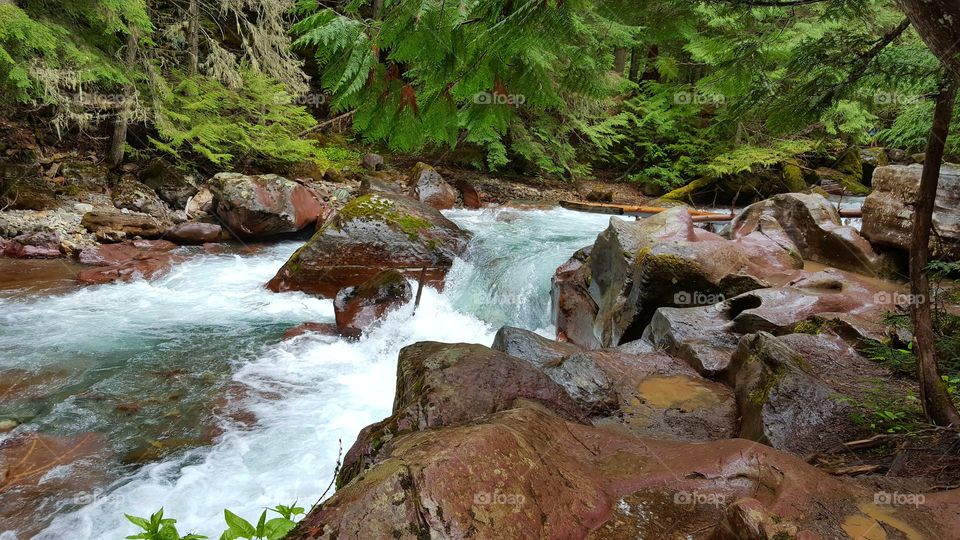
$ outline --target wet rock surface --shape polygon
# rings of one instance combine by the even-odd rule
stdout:
[[[922,165],[878,167],[874,174],[874,192],[864,201],[862,235],[873,243],[909,252],[912,232],[913,202],[916,198],[922,171]],[[943,164],[936,196],[933,218],[933,226],[936,233],[932,236],[930,245],[933,257],[953,261],[960,260],[960,166],[952,164]]]
[[[220,173],[210,180],[209,185],[215,199],[214,211],[235,236],[248,239],[255,239],[297,232],[315,224],[326,213],[325,204],[314,189],[303,184],[275,175],[248,176],[236,173]]]
[[[413,297],[412,288],[407,280],[399,271],[391,269],[379,273],[359,286],[340,289],[334,301],[334,308],[337,326],[340,331],[352,334],[360,333],[393,311],[411,301]]]
[[[428,268],[424,278],[428,284],[439,285],[455,259],[466,247],[469,235],[433,208],[402,195],[379,193],[361,196],[347,204],[330,222],[326,224],[297,252],[293,255],[267,285],[274,292],[297,290],[332,298],[343,288],[360,285],[384,269],[395,269],[410,277],[419,278],[421,269]]]
[[[832,204],[820,195],[788,193],[752,205],[741,212],[731,224],[731,237],[736,239],[759,233],[791,250],[784,240],[789,239],[795,251],[805,259],[821,263],[845,270],[876,276],[886,276],[895,273],[895,263],[889,258],[876,252],[868,241],[853,228],[842,225],[839,214]]]

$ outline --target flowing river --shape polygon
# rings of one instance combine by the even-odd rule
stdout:
[[[450,211],[447,216],[476,235],[466,255],[450,273],[444,293],[425,289],[420,307],[406,306],[355,342],[309,334],[283,342],[283,331],[305,321],[332,322],[332,302],[297,293],[274,294],[262,288],[299,244],[278,244],[253,254],[198,254],[159,279],[51,292],[0,291],[0,377],[26,377],[36,382],[33,394],[0,396],[0,418],[15,418],[23,423],[11,433],[0,435],[0,442],[29,430],[60,437],[92,432],[104,434],[105,480],[75,495],[23,501],[14,490],[0,493],[0,505],[18,505],[43,529],[36,539],[119,539],[136,532],[123,513],[145,516],[163,506],[166,516],[176,518],[181,534],[191,531],[217,537],[224,528],[223,508],[255,521],[263,508],[297,501],[307,508],[322,495],[332,478],[341,443],[345,453],[362,427],[388,416],[392,407],[397,356],[402,347],[422,340],[491,344],[497,328],[508,324],[550,334],[549,305],[550,278],[557,267],[605,228],[610,217],[559,210],[489,209],[482,211]],[[47,470],[40,482],[71,476],[70,465]],[[23,540],[27,535],[0,531],[1,540]]]

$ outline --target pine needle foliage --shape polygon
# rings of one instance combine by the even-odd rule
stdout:
[[[399,0],[386,2],[382,20],[367,19],[368,2],[358,0],[337,11],[308,0],[298,2],[299,21],[293,26],[296,47],[312,53],[319,67],[320,83],[333,97],[332,104],[335,111],[357,110],[353,127],[368,141],[383,143],[394,150],[415,151],[427,145],[454,146],[465,143],[485,148],[487,167],[498,168],[515,159],[549,173],[571,175],[587,172],[585,156],[616,140],[628,117],[610,109],[622,79],[610,75],[610,52],[615,44],[630,45],[636,42],[639,28],[624,23],[602,3],[589,0],[530,2],[495,0],[458,3],[439,0]]]
[[[312,141],[300,139],[296,134],[314,124],[314,119],[304,108],[294,104],[294,96],[287,92],[284,86],[273,78],[245,67],[240,73],[243,83],[237,88],[232,88],[213,78],[202,76],[186,77],[163,94],[163,105],[158,111],[156,122],[158,136],[150,140],[158,149],[181,158],[194,154],[215,165],[225,165],[240,159],[268,160],[279,163],[292,163],[325,157]]]

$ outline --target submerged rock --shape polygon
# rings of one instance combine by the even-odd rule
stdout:
[[[877,168],[874,174],[874,192],[864,201],[862,235],[873,243],[906,251],[910,249],[912,233],[913,205],[917,195],[922,169],[922,165],[904,166],[897,165]],[[953,261],[960,260],[960,165],[944,164],[941,169],[933,217],[933,227],[935,234],[931,234],[930,245],[933,258]]]
[[[409,302],[413,296],[412,288],[406,278],[397,270],[392,269],[381,272],[359,286],[343,288],[336,296],[334,306],[337,327],[341,332],[360,333],[392,311]]]
[[[466,247],[470,235],[433,208],[404,196],[386,193],[363,195],[348,203],[330,222],[326,224],[299,250],[294,254],[266,286],[276,292],[298,290],[332,299],[343,288],[362,284],[384,269],[395,269],[407,276],[418,278],[422,268],[427,268],[426,284],[441,285],[454,260]]]
[[[156,241],[137,241],[120,244],[109,244],[85,249],[79,253],[80,263],[97,266],[80,272],[76,275],[79,282],[87,284],[100,284],[118,281],[127,281],[138,278],[150,279],[168,271],[173,264],[182,260],[181,256],[169,252],[177,246],[170,241],[160,240]]]
[[[314,189],[300,183],[275,175],[248,176],[236,173],[219,173],[208,183],[215,198],[214,211],[234,234],[242,238],[255,239],[297,232],[317,223],[319,219],[327,214],[326,205]]]

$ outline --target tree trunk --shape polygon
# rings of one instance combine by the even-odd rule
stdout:
[[[910,273],[912,300],[912,315],[914,331],[914,351],[917,356],[917,372],[920,388],[920,396],[925,415],[932,422],[938,425],[960,425],[960,416],[953,404],[939,373],[937,362],[936,344],[932,318],[929,280],[926,271],[929,255],[929,244],[932,225],[932,218],[946,140],[949,132],[957,86],[956,80],[951,76],[947,75],[936,101],[933,126],[929,137],[920,185],[914,207],[914,219],[911,244]]]
[[[126,142],[129,118],[131,113],[132,105],[130,101],[133,94],[133,88],[132,83],[125,87],[123,100],[115,122],[114,131],[107,159],[108,167],[113,168],[119,166],[123,159],[123,148]],[[138,45],[138,29],[131,27],[127,42],[124,62],[126,67],[131,70],[135,63]]]
[[[638,80],[641,61],[641,52],[640,48],[633,48],[631,54],[630,66],[629,73],[629,80],[636,82]]]
[[[628,49],[624,47],[619,47],[614,50],[614,55],[615,57],[613,71],[622,76],[626,67],[628,55]]]
[[[927,45],[941,60],[950,72],[956,77],[960,77],[960,34],[960,3],[955,0],[898,0],[897,3],[916,29],[920,36]]]
[[[378,21],[382,20],[383,14],[384,0],[374,0],[373,5],[373,20]]]
[[[660,75],[655,66],[655,63],[659,55],[659,50],[657,45],[653,45],[649,47],[647,54],[647,61],[644,73],[641,80],[659,82],[660,78]]]
[[[189,11],[189,26],[188,30],[189,60],[188,73],[192,76],[198,74],[199,54],[199,0],[190,0]]]

